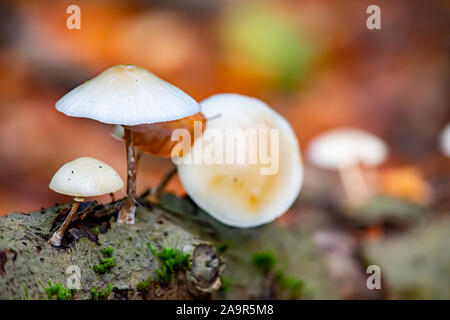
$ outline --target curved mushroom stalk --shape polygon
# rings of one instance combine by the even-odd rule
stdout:
[[[134,224],[135,220],[136,204],[135,196],[136,192],[136,159],[135,150],[131,136],[131,132],[129,128],[124,126],[124,133],[126,146],[127,164],[127,194],[126,201],[124,206],[119,212],[117,223],[123,223]]]
[[[164,190],[167,185],[177,172],[177,167],[173,167],[167,172],[159,183],[157,187],[152,189],[150,193],[146,198],[147,201],[154,204],[159,204],[161,200]]]
[[[53,234],[51,238],[48,242],[53,245],[56,246],[60,246],[61,242],[62,239],[70,223],[73,219],[78,208],[81,202],[85,201],[84,200],[83,198],[74,197],[74,202],[68,215],[63,223]]]

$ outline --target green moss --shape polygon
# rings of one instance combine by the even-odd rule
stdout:
[[[69,289],[65,287],[62,283],[58,282],[57,284],[53,284],[51,280],[49,280],[48,285],[49,283],[49,287],[45,287],[40,280],[39,283],[43,288],[47,294],[48,299],[51,300],[55,299],[56,300],[71,300],[73,296],[77,293],[77,289]]]
[[[91,232],[97,236],[100,234],[100,230],[98,226],[97,226],[93,228],[92,227]]]
[[[304,285],[304,282],[295,278],[287,276],[284,271],[280,270],[276,271],[274,270],[278,260],[273,252],[269,251],[264,251],[266,252],[255,253],[252,258],[253,264],[258,268],[260,272],[266,276],[269,275],[274,275],[274,284],[282,291],[286,292],[290,299],[301,299]]]
[[[258,268],[258,270],[264,274],[267,274],[273,270],[278,261],[277,260],[274,253],[270,251],[264,251],[266,252],[255,253],[252,258],[252,261],[254,265]]]
[[[283,271],[277,271],[275,279],[276,283],[281,289],[285,290],[289,293],[289,297],[292,299],[300,299],[302,296],[302,294],[304,286],[304,282],[301,280],[287,276],[286,275]]]
[[[95,273],[103,274],[109,271],[114,267],[116,266],[115,259],[114,257],[110,258],[105,258],[101,260],[100,264],[92,266]]]
[[[94,300],[106,300],[109,296],[114,288],[114,286],[109,281],[108,286],[108,287],[103,289],[102,291],[98,291],[96,290],[100,290],[95,287],[94,286],[91,290],[91,299]]]
[[[152,277],[150,275],[146,281],[143,281],[137,284],[136,289],[141,292],[145,292],[149,290],[151,286],[152,281]]]
[[[221,254],[222,254],[229,249],[232,245],[231,241],[227,240],[225,240],[217,245],[217,251]]]
[[[23,300],[30,300],[30,295],[28,289],[26,285],[23,286],[24,288],[25,295],[20,298]]]
[[[100,264],[92,266],[95,273],[103,274],[109,271],[114,267],[116,266],[116,261],[114,257],[112,257],[114,250],[110,245],[109,247],[101,250],[101,252],[106,258],[101,259]]]
[[[222,275],[220,276],[221,284],[220,291],[227,293],[231,291],[231,288],[233,283],[232,279],[226,278],[226,277]]]
[[[113,253],[114,253],[114,249],[110,246],[109,247],[101,250],[101,252],[104,256],[108,257],[112,257]]]
[[[175,275],[179,272],[183,272],[191,269],[190,260],[190,255],[173,248],[163,248],[162,251],[158,252],[149,244],[147,242],[147,245],[152,253],[152,254],[156,256],[160,264],[160,268],[156,270],[158,277],[159,281],[162,285],[166,285],[170,283],[175,280]]]

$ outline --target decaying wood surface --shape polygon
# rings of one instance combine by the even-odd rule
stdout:
[[[114,223],[117,212],[123,204],[123,200],[101,206],[95,202],[86,202],[80,208],[63,241],[61,249],[52,246],[46,242],[53,230],[60,224],[68,210],[69,205],[61,205],[28,214],[13,213],[0,218],[0,299],[17,299],[24,298],[27,291],[30,299],[42,299],[47,297],[39,281],[46,285],[50,279],[54,283],[60,282],[65,285],[78,266],[80,273],[81,288],[74,297],[80,299],[90,299],[93,286],[99,289],[107,288],[109,281],[115,288],[110,298],[123,299],[138,299],[143,298],[136,289],[136,285],[151,276],[156,279],[155,272],[160,264],[147,247],[148,243],[157,249],[166,248],[175,248],[191,255],[192,267],[190,271],[178,275],[177,279],[170,285],[157,288],[149,298],[165,299],[170,298],[208,298],[220,288],[220,276],[224,266],[214,246],[197,234],[186,231],[172,220],[160,209],[145,205],[138,206],[138,223],[131,225]],[[109,247],[115,248],[113,254],[117,265],[105,274],[98,274],[93,271],[93,266],[98,265],[102,257],[101,249]]]
[[[70,208],[70,203],[27,214],[13,213],[0,218],[0,299],[46,299],[47,295],[39,283],[60,282],[65,285],[71,275],[69,266],[78,266],[80,271],[81,287],[74,299],[91,299],[91,288],[104,289],[111,283],[114,288],[108,299],[316,299],[359,298],[369,299],[413,297],[427,297],[440,298],[448,296],[439,279],[431,281],[425,292],[421,284],[406,275],[413,271],[422,273],[432,269],[410,264],[412,260],[423,259],[431,261],[440,268],[448,268],[445,256],[437,254],[445,245],[445,241],[426,242],[428,247],[421,251],[408,249],[409,243],[416,238],[416,233],[436,235],[435,239],[445,239],[449,219],[443,219],[434,226],[422,227],[429,217],[425,212],[412,214],[412,207],[400,207],[382,199],[384,213],[386,206],[404,212],[394,214],[395,222],[402,216],[416,226],[409,232],[398,232],[381,242],[363,245],[357,242],[350,231],[365,226],[365,221],[358,217],[382,219],[376,214],[378,206],[366,208],[355,218],[351,215],[344,219],[335,212],[303,203],[301,216],[288,214],[276,222],[255,228],[243,229],[228,227],[213,219],[199,208],[188,198],[180,198],[171,194],[165,194],[157,205],[146,202],[144,197],[139,198],[136,225],[116,224],[115,219],[124,199],[103,205],[93,202],[86,202],[81,205],[62,243],[62,248],[56,248],[47,243],[52,231],[61,224]],[[168,285],[161,285],[157,282],[160,263],[150,251],[147,244],[158,250],[165,248],[175,248],[191,255],[191,271],[178,273],[175,281]],[[383,290],[369,290],[366,286],[366,268],[368,264],[379,264],[382,268]],[[264,274],[254,265],[253,256],[262,252],[272,252],[276,257],[276,265],[270,273]],[[117,265],[104,274],[95,273],[93,268],[103,257],[101,250],[110,246],[115,249],[113,255]],[[294,292],[277,280],[280,274],[303,283],[301,292]],[[410,255],[392,255],[388,258],[379,252],[397,252],[390,246],[405,245],[401,251]],[[150,277],[154,280],[144,294],[137,290],[137,285]],[[396,271],[396,266],[403,266],[400,273]]]

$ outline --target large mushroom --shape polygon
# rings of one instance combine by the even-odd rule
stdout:
[[[314,139],[309,146],[308,157],[312,164],[325,169],[338,170],[344,190],[349,201],[353,205],[359,205],[369,198],[372,192],[363,176],[360,165],[362,164],[369,167],[373,167],[382,163],[386,158],[388,154],[388,149],[386,144],[379,138],[372,134],[358,129],[348,128],[340,128],[323,133]]]
[[[117,222],[134,223],[136,207],[135,201],[136,183],[135,151],[129,128],[136,125],[169,121],[183,118],[199,112],[201,108],[196,101],[183,91],[158,77],[144,68],[133,65],[117,65],[106,70],[99,75],[70,91],[56,103],[56,109],[70,116],[90,118],[101,122],[123,126],[126,146],[127,162],[127,194],[126,203],[119,213]]]
[[[176,160],[180,179],[187,193],[199,207],[224,224],[242,228],[252,227],[268,223],[286,212],[298,196],[303,182],[303,169],[299,145],[295,135],[289,123],[280,115],[263,102],[257,99],[236,94],[217,94],[201,102],[202,112],[208,120],[202,137],[196,140],[190,152]],[[242,154],[232,146],[230,134],[250,133]],[[256,133],[256,141],[250,138],[252,132]],[[203,160],[198,162],[194,159],[200,154]],[[268,155],[264,156],[265,150]]]
[[[86,157],[81,157],[65,164],[55,173],[50,183],[49,188],[58,193],[66,195],[72,196],[74,202],[68,215],[63,223],[53,234],[49,242],[55,246],[59,246],[64,234],[73,218],[81,202],[83,202],[85,197],[98,196],[111,193],[123,188],[124,184],[118,173],[111,167],[107,164],[97,159]]]

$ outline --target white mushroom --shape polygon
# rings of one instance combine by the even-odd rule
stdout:
[[[363,164],[367,166],[376,166],[382,163],[386,158],[388,154],[388,149],[385,143],[379,138],[367,132],[361,130],[349,128],[342,128],[326,132],[317,137],[309,146],[308,157],[312,164],[327,169],[338,170],[347,196],[352,204],[356,205],[362,203],[371,195],[371,191],[364,179],[359,165]]]
[[[81,157],[65,164],[54,175],[50,183],[49,188],[58,193],[72,196],[74,201],[71,210],[63,224],[55,231],[49,242],[55,246],[59,246],[62,238],[66,230],[73,218],[81,202],[83,202],[85,197],[96,196],[111,193],[123,188],[124,184],[118,173],[111,167],[107,164],[97,159],[86,157]]]
[[[200,112],[199,104],[190,96],[175,86],[161,79],[144,68],[133,65],[116,65],[104,71],[99,75],[75,88],[62,97],[56,104],[57,110],[69,116],[90,118],[104,123],[125,125],[126,126],[175,120]]]
[[[450,157],[450,123],[446,125],[446,126],[442,131],[441,135],[440,136],[440,146],[442,153],[446,155],[448,157]]]
[[[257,99],[236,94],[217,94],[201,102],[202,112],[208,120],[202,137],[196,140],[190,152],[181,158],[178,167],[179,177],[186,191],[196,204],[222,223],[240,228],[253,227],[270,222],[287,211],[299,194],[303,179],[303,169],[299,145],[295,135],[289,123],[280,115],[263,102]],[[256,140],[247,139],[242,153],[229,145],[231,134],[238,134],[256,132]],[[203,161],[195,162],[195,157],[202,152]],[[267,157],[264,156],[264,147],[267,143]]]
[[[125,205],[119,213],[118,222],[134,223],[135,210],[136,174],[135,153],[129,127],[134,125],[168,121],[183,118],[194,114],[200,111],[200,107],[196,101],[183,91],[143,68],[133,65],[117,65],[106,70],[99,75],[70,91],[56,103],[56,109],[69,116],[90,118],[102,122],[110,124],[118,124],[123,126],[127,155],[127,200]]]

